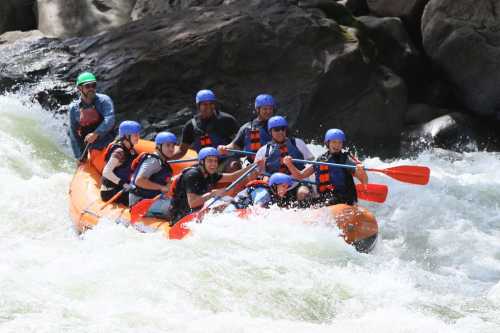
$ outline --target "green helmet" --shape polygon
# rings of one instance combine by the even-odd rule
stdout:
[[[96,82],[96,78],[95,78],[94,74],[93,74],[89,72],[83,72],[78,76],[76,84],[78,85],[76,86],[80,86],[80,85],[92,82]]]

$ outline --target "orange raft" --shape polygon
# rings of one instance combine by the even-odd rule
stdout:
[[[118,204],[106,205],[100,198],[100,186],[101,172],[104,162],[102,152],[92,150],[91,157],[87,162],[80,164],[71,182],[69,191],[70,201],[70,214],[76,230],[81,233],[96,226],[101,218],[126,225],[130,225],[130,213],[128,207]],[[378,234],[378,224],[373,214],[363,207],[340,204],[327,207],[319,210],[327,209],[333,217],[342,233],[343,237],[347,243],[352,244],[359,252],[368,252],[372,250],[376,242]],[[168,221],[155,218],[144,218],[133,225],[142,232],[162,231],[167,238],[170,227]],[[154,142],[141,140],[135,149],[139,152],[154,152]],[[188,162],[171,165],[176,175],[184,168],[191,166],[194,162]],[[191,159],[196,157],[196,153],[190,150],[184,159]]]
[[[105,202],[100,199],[101,173],[104,166],[104,151],[94,150],[90,152],[90,158],[85,163],[81,163],[77,169],[71,182],[69,191],[70,203],[70,215],[77,232],[81,233],[88,229],[92,229],[98,223],[101,218],[115,222],[119,222],[129,226],[130,222],[130,212],[127,206],[116,204],[110,204],[106,206]],[[168,221],[154,218],[143,218],[138,225],[150,231],[161,229],[168,235],[169,225]],[[155,148],[153,141],[140,140],[135,148],[138,153],[145,152],[153,152]],[[183,169],[194,164],[192,162],[172,164],[174,174],[178,174]],[[183,159],[192,159],[197,157],[196,152],[189,150]]]

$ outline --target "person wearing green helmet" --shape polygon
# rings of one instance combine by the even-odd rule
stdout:
[[[90,145],[90,149],[103,150],[114,138],[115,116],[113,102],[109,96],[102,94],[96,93],[96,77],[91,72],[83,72],[77,78],[76,85],[80,95],[80,98],[72,103],[69,108],[69,117],[70,125],[69,134],[72,148],[75,158],[80,157],[83,152],[86,145]]]

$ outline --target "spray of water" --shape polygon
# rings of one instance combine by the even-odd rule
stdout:
[[[423,153],[414,160],[398,160],[388,163],[375,158],[366,159],[365,165],[382,168],[403,164],[428,165],[432,170],[431,182],[427,187],[405,184],[381,175],[371,174],[370,181],[389,185],[390,193],[386,204],[364,204],[375,213],[380,223],[381,238],[373,254],[359,254],[338,238],[338,231],[321,223],[306,225],[300,222],[309,218],[308,211],[294,212],[272,209],[243,221],[229,215],[209,216],[203,224],[194,225],[194,235],[183,241],[167,241],[157,234],[143,234],[106,221],[80,238],[74,234],[68,214],[67,191],[75,163],[69,156],[64,118],[58,120],[20,96],[0,96],[0,266],[0,332],[333,332],[500,332],[500,210],[497,199],[500,195],[500,163],[498,154],[479,152],[459,154],[434,150]]]

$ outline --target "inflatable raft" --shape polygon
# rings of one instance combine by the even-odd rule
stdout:
[[[102,219],[130,226],[130,213],[129,208],[119,204],[107,204],[100,199],[100,185],[101,174],[104,164],[103,152],[92,151],[88,160],[78,166],[70,185],[69,193],[70,201],[70,216],[78,233],[82,233],[98,224]],[[341,204],[317,209],[320,214],[325,210],[332,215],[346,242],[355,246],[359,252],[369,252],[375,245],[378,234],[378,224],[373,214],[361,206],[350,206]],[[169,224],[166,220],[154,218],[143,218],[133,225],[142,232],[162,232],[168,239]],[[150,152],[154,151],[154,142],[142,140],[135,147],[138,153],[146,151]],[[194,162],[186,162],[172,165],[175,174],[179,173],[183,168],[191,166]],[[196,153],[190,150],[184,159],[191,159],[196,157]]]

